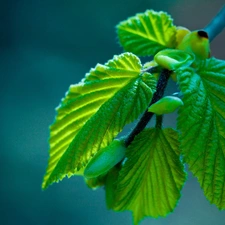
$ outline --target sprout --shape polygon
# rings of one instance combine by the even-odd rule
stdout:
[[[168,96],[164,97],[155,103],[151,105],[148,109],[149,112],[152,112],[158,115],[166,114],[174,112],[179,106],[183,105],[183,103],[181,99],[177,97],[173,96]]]
[[[125,157],[125,150],[126,148],[123,141],[115,139],[115,140],[111,142],[108,146],[102,149],[98,152],[94,156],[88,164],[84,172],[85,179],[86,178],[93,178],[106,173],[107,172]]]
[[[196,30],[198,31],[193,31],[184,36],[184,37],[180,43],[178,44],[177,49],[183,50],[184,51],[188,53],[192,53],[195,55],[196,59],[200,60],[205,59],[210,57],[210,45],[208,37],[208,35],[205,31],[201,30]]]

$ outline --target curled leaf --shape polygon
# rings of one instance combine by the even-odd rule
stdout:
[[[161,51],[155,55],[154,59],[156,62],[157,63],[164,68],[170,70],[175,70],[181,67],[186,67],[190,66],[193,62],[195,58],[193,54],[190,54],[183,51],[179,50],[166,49]]]

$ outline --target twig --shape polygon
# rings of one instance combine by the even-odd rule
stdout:
[[[125,140],[125,145],[126,147],[129,146],[134,139],[136,135],[140,133],[146,126],[154,114],[155,113],[149,112],[146,110],[135,127],[127,137]],[[169,76],[170,78],[171,71],[164,69],[161,73],[157,84],[156,91],[153,96],[151,103],[150,102],[149,106],[153,104],[163,97],[164,92],[168,82]]]
[[[208,34],[210,43],[224,28],[225,26],[225,4],[223,7],[218,13],[204,29]]]

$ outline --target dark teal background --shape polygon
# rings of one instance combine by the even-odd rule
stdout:
[[[86,187],[81,177],[73,177],[51,186],[44,193],[41,189],[42,179],[47,165],[48,153],[48,127],[53,121],[55,114],[54,108],[58,105],[70,85],[79,82],[86,72],[97,63],[104,63],[114,55],[123,52],[116,40],[115,25],[122,20],[139,12],[143,12],[147,9],[161,10],[166,11],[173,16],[175,24],[185,26],[192,30],[204,27],[222,6],[224,0],[135,0],[94,1],[88,0],[55,0],[35,0],[5,0],[0,3],[0,104],[0,176],[0,225],[7,225],[131,225],[132,220],[130,213],[117,213],[106,210],[104,199],[104,190],[92,191]],[[173,213],[166,218],[154,219],[145,219],[141,225],[225,225],[225,211],[220,211],[206,200],[195,178],[190,175],[182,192],[183,194],[178,206]],[[225,59],[225,34],[224,32],[212,42],[212,53],[215,57]],[[175,125],[175,116],[171,115],[165,125]],[[170,94],[176,90],[170,89]]]

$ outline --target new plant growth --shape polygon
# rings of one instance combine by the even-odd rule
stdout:
[[[50,127],[50,156],[42,187],[44,189],[54,182],[61,180],[66,176],[82,175],[88,187],[95,189],[104,185],[107,207],[116,211],[132,210],[135,225],[142,219],[147,216],[156,218],[165,216],[174,210],[181,195],[181,191],[186,179],[186,173],[184,169],[184,162],[188,165],[189,170],[196,176],[207,199],[219,209],[225,209],[225,61],[210,56],[210,43],[223,25],[213,22],[204,29],[190,32],[187,28],[175,26],[171,17],[167,13],[148,10],[120,23],[117,27],[119,41],[125,52],[114,57],[103,65],[99,64],[88,72],[80,83],[71,86],[58,107],[54,123]],[[163,114],[171,113],[178,109],[177,125],[173,128],[166,128],[162,126]],[[164,96],[164,92],[170,78],[177,83],[182,97]],[[133,130],[126,136],[118,137],[124,126],[140,118]],[[152,61],[142,64],[138,56],[153,56]],[[146,128],[147,124],[155,114],[156,122],[154,127]],[[225,21],[225,7],[217,18],[223,16]]]

